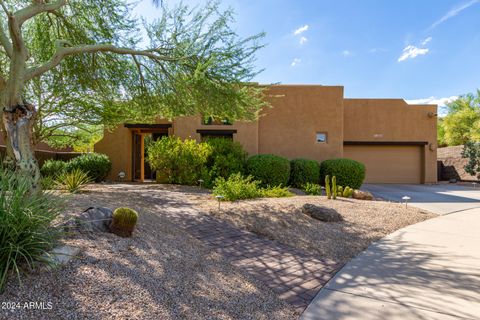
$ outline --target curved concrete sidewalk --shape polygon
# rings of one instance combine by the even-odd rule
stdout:
[[[402,194],[406,192],[416,201],[415,205],[444,215],[400,230],[371,245],[368,249],[348,263],[318,294],[302,315],[302,319],[440,319],[480,319],[480,207],[480,191],[453,187],[426,186],[409,188],[402,186]],[[380,187],[394,190],[396,186]],[[429,201],[433,197],[435,201]]]

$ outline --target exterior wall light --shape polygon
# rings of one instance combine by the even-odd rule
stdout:
[[[439,114],[432,112],[428,112],[428,117],[431,118],[435,117]]]
[[[401,198],[405,201],[405,208],[407,208],[408,202],[408,200],[412,199],[408,196],[404,196],[404,197]]]
[[[123,171],[120,171],[118,174],[118,178],[121,182],[122,181],[125,179],[126,175],[127,174]]]
[[[430,143],[429,146],[429,150],[431,151],[435,151],[437,148],[436,144],[432,143]]]

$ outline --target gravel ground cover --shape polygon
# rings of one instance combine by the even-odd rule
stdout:
[[[346,262],[368,247],[369,244],[403,227],[437,216],[438,215],[396,203],[381,201],[369,201],[341,198],[334,200],[329,200],[324,196],[297,196],[289,198],[274,198],[222,203],[220,211],[215,201],[203,202],[202,209],[209,214],[264,237],[275,240],[291,246],[315,253],[321,258],[325,258],[340,262]],[[308,203],[335,209],[344,218],[344,222],[327,223],[316,220],[302,213],[301,206]]]
[[[266,286],[233,266],[221,256],[213,252],[178,226],[178,217],[189,215],[211,215],[265,237],[317,254],[319,258],[345,261],[364,249],[372,242],[397,229],[436,216],[430,213],[392,203],[348,199],[328,200],[324,197],[300,196],[277,199],[270,198],[221,204],[221,210],[206,190],[184,186],[123,184],[103,185],[90,185],[86,192],[67,197],[66,213],[72,214],[80,212],[91,206],[121,207],[128,206],[140,212],[138,227],[132,238],[120,238],[111,234],[75,234],[64,240],[64,243],[81,249],[80,256],[65,266],[51,272],[36,272],[25,277],[21,286],[13,278],[8,282],[5,292],[0,295],[0,303],[20,304],[14,312],[0,307],[0,319],[293,319],[298,317],[298,312],[281,300]],[[304,202],[335,208],[346,220],[339,223],[322,223],[305,215],[299,211]],[[37,306],[24,308],[25,302],[36,302]]]
[[[112,207],[129,206],[139,211],[140,215],[137,229],[132,238],[120,238],[112,234],[77,234],[63,242],[81,249],[81,255],[67,265],[52,272],[38,272],[24,277],[21,287],[14,278],[8,284],[4,293],[0,295],[0,303],[4,304],[0,311],[0,319],[178,319],[293,319],[299,317],[293,308],[277,298],[276,294],[264,285],[231,265],[219,255],[210,251],[200,242],[189,235],[170,221],[168,211],[174,210],[187,212],[201,199],[208,197],[201,193],[189,193],[190,188],[172,186],[167,188],[145,185],[94,185],[85,193],[72,196],[68,200],[68,213],[80,212],[92,205]],[[36,302],[36,306],[24,308],[25,303]]]

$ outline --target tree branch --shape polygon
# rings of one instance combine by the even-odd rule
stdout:
[[[138,50],[126,48],[120,48],[110,44],[82,45],[81,46],[65,47],[65,41],[57,41],[57,51],[49,61],[42,65],[37,67],[29,68],[26,75],[25,80],[27,81],[33,78],[41,75],[59,65],[65,57],[74,55],[87,53],[108,52],[124,55],[141,56],[147,57],[156,61],[177,61],[185,59],[187,57],[174,58],[158,54],[154,51],[148,50]]]
[[[19,25],[20,26],[26,21],[31,18],[41,13],[46,12],[54,11],[59,9],[67,4],[67,0],[59,0],[54,2],[48,3],[43,2],[45,1],[34,1],[34,3],[26,7],[15,12],[14,15],[16,18]]]
[[[11,43],[7,36],[6,32],[5,32],[3,23],[0,20],[0,43],[4,48],[6,53],[9,58],[12,58],[13,52],[13,48]]]

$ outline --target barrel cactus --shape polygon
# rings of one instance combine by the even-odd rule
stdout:
[[[117,208],[114,212],[112,216],[112,222],[110,226],[111,232],[119,236],[126,237],[130,237],[132,234],[136,225],[138,217],[138,213],[136,211],[129,208]]]

